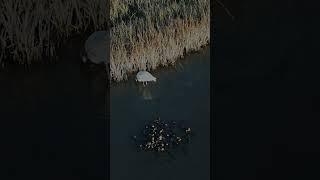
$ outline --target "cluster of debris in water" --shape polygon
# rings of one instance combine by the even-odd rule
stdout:
[[[134,139],[139,150],[158,152],[168,152],[174,148],[175,148],[183,144],[189,143],[190,142],[191,134],[191,128],[184,127],[183,125],[178,125],[175,121],[167,122],[163,121],[159,118],[147,124],[144,128],[141,133],[141,137],[133,136]]]

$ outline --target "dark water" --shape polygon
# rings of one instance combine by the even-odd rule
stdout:
[[[88,67],[80,64],[79,51],[80,47],[83,42],[76,41],[70,43],[63,51],[59,52],[60,56],[58,63],[50,65],[34,65],[30,71],[20,66],[10,66],[0,71],[0,121],[0,127],[1,151],[0,162],[4,165],[0,177],[6,177],[10,176],[22,179],[29,177],[40,177],[43,179],[74,179],[87,177],[103,179],[107,177],[106,171],[107,167],[107,147],[106,104],[107,87],[105,71],[101,68],[88,70]]]
[[[111,106],[110,156],[111,180],[131,180],[135,179],[144,180],[178,180],[182,179],[187,180],[193,180],[198,179],[205,180],[209,180],[210,170],[210,63],[209,56],[210,52],[209,48],[206,48],[198,53],[192,54],[185,59],[180,61],[182,63],[175,67],[161,69],[151,73],[157,78],[157,82],[144,87],[135,83],[134,77],[130,78],[128,82],[111,86],[110,100]],[[176,120],[178,123],[183,121],[192,128],[195,134],[191,144],[186,148],[186,151],[179,151],[175,152],[175,160],[169,162],[162,158],[157,158],[150,153],[142,152],[137,152],[134,145],[131,140],[130,136],[138,134],[146,122],[151,120],[158,115],[164,120]]]
[[[318,142],[319,130],[317,123],[320,118],[319,109],[319,67],[319,22],[316,14],[318,5],[310,2],[283,0],[255,1],[251,0],[239,1],[223,1],[236,18],[233,22],[217,5],[216,8],[214,50],[213,56],[214,60],[213,70],[214,76],[213,84],[214,90],[214,112],[216,141],[215,148],[215,165],[216,179],[291,179],[295,178],[306,179],[319,179],[318,169],[320,165],[313,162],[319,162],[320,147]]]

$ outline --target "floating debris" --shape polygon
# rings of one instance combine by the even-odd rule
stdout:
[[[139,150],[147,151],[160,152],[169,152],[173,149],[179,146],[190,142],[191,135],[192,133],[191,128],[186,128],[182,126],[178,126],[176,122],[175,121],[167,122],[163,121],[159,118],[147,124],[142,131],[140,139],[135,135],[133,138]]]

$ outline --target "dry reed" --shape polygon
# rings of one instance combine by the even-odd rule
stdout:
[[[109,18],[107,11],[107,0],[20,0],[14,0],[4,1],[0,1],[0,63],[7,60],[23,64],[30,64],[36,61],[43,61],[43,57],[55,57],[56,49],[62,45],[68,37],[77,33],[82,33],[94,30],[105,29]]]
[[[110,73],[111,79],[115,81],[119,81],[127,79],[128,74],[140,70],[149,70],[154,69],[160,65],[164,66],[174,64],[177,59],[184,56],[186,52],[197,50],[209,43],[209,39],[210,29],[209,31],[210,15],[209,0],[111,0],[111,14],[110,19],[112,24],[111,33],[111,44]]]
[[[3,60],[9,60],[23,64],[30,64],[36,61],[43,61],[43,57],[54,57],[57,49],[64,43],[66,39],[76,33],[80,34],[89,31],[106,29],[110,18],[111,34],[110,75],[112,80],[119,81],[126,79],[128,74],[140,70],[154,69],[160,65],[169,65],[174,63],[179,57],[183,57],[186,52],[196,50],[209,43],[209,21],[210,15],[209,0],[110,0],[110,17],[108,13],[107,0],[23,0],[14,0],[6,1],[2,0],[0,4],[0,65]]]

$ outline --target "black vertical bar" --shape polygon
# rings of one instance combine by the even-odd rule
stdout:
[[[214,32],[215,34],[214,27],[214,17],[215,8],[214,10],[215,2],[216,1],[211,1],[210,4],[210,63],[210,104],[211,108],[210,115],[210,179],[215,179],[215,141],[216,143],[215,136],[215,128],[214,107],[214,62],[213,58],[214,46]]]
[[[110,178],[110,52],[111,44],[110,46],[111,41],[110,30],[110,0],[107,0],[107,15],[108,19],[107,24],[107,31],[106,29],[108,35],[107,48],[106,47],[107,51],[108,57],[106,65],[107,71],[107,83],[106,102],[106,135],[107,143],[106,141],[107,151],[107,163],[106,178],[107,176],[109,180]]]

